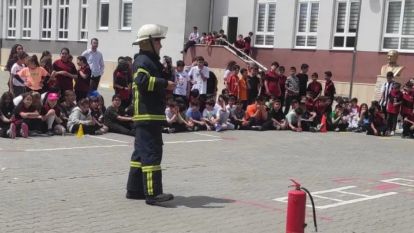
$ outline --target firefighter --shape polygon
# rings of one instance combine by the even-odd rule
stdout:
[[[129,175],[127,185],[127,191],[126,198],[131,199],[146,199],[146,204],[155,205],[174,199],[173,195],[164,193],[162,186],[161,164],[163,149],[162,130],[165,120],[165,91],[175,89],[175,83],[162,76],[163,66],[160,62],[161,39],[165,38],[168,28],[164,26],[153,24],[148,24],[142,26],[138,31],[136,40],[132,45],[139,45],[140,49],[139,53],[135,57],[133,68],[133,98],[134,112],[133,119],[136,130],[135,136],[134,151],[131,158]]]

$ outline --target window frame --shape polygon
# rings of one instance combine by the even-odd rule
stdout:
[[[22,3],[22,24],[21,35],[22,39],[31,39],[32,18],[32,8],[33,0],[23,0]],[[30,4],[25,4],[28,3]]]
[[[41,3],[41,14],[40,33],[40,40],[51,40],[52,38],[52,23],[53,5],[53,1],[51,0],[45,0],[50,4],[46,5],[44,4],[44,0],[42,0]],[[44,27],[44,22],[46,16],[47,23],[51,27]],[[44,37],[43,35],[44,31],[46,34],[50,34],[50,37]],[[45,17],[45,10],[47,11],[46,15]]]
[[[69,21],[70,7],[69,9],[70,4],[70,0],[58,0],[58,8],[57,23],[58,21],[57,28],[57,40],[62,41],[67,41],[69,38]],[[62,17],[61,18],[62,11],[62,9],[64,13],[63,21],[64,19],[63,26],[64,27],[61,27],[61,23]],[[64,34],[63,35],[63,37],[60,36],[60,33]],[[61,1],[64,1],[64,4],[61,3]],[[65,36],[66,34],[66,38]]]
[[[16,39],[17,29],[17,0],[7,0],[7,31],[6,38],[9,39]],[[10,21],[10,19],[12,16],[12,21]],[[10,3],[14,3],[13,5]],[[11,33],[12,35],[9,34]]]
[[[98,5],[98,26],[98,30],[105,31],[109,30],[109,20],[110,8],[110,4],[109,0],[99,0]],[[101,25],[102,19],[102,5],[104,5],[104,4],[108,5],[108,24],[107,26],[103,26]]]
[[[318,38],[319,21],[320,13],[320,1],[318,0],[300,0],[297,2],[296,13],[296,21],[295,36],[293,40],[294,48],[297,49],[311,49],[313,50],[317,48]],[[305,4],[305,3],[309,6],[307,7],[306,24],[306,31],[304,32],[299,32],[300,10],[300,8],[301,4]],[[318,16],[317,27],[316,32],[310,32],[311,19],[312,9],[312,4],[314,3],[318,3]],[[305,46],[298,46],[297,43],[297,37],[299,36],[305,36]],[[315,46],[308,46],[308,37],[309,37],[312,36],[316,37],[316,42]]]
[[[121,8],[120,17],[121,15],[120,22],[120,30],[131,31],[132,29],[132,14],[133,4],[133,0],[122,0],[120,10]],[[130,26],[126,26],[124,25],[125,13],[125,5],[127,4],[131,4],[131,22]]]
[[[382,37],[381,42],[381,51],[386,52],[392,50],[396,50],[400,52],[413,53],[414,49],[402,49],[401,47],[403,37],[404,38],[413,38],[414,40],[414,35],[403,35],[402,32],[404,19],[405,15],[404,16],[405,10],[406,0],[386,0],[385,3],[384,21]],[[389,10],[389,6],[391,2],[401,2],[401,9],[399,22],[398,33],[388,33],[386,32],[388,23]],[[386,38],[398,38],[398,48],[384,48],[385,37]],[[413,15],[414,17],[414,12]]]
[[[80,8],[80,12],[79,33],[79,41],[88,41],[88,16],[87,18],[88,10],[88,0],[81,0]],[[83,28],[83,20],[85,20],[85,24]],[[83,11],[85,8],[85,15],[83,15]]]
[[[256,5],[255,26],[254,37],[253,42],[254,40],[253,46],[257,48],[271,48],[275,47],[276,38],[275,34],[276,28],[276,18],[277,4],[277,0],[259,0]],[[265,5],[264,26],[264,30],[262,31],[258,31],[259,11],[259,6],[261,5],[263,4]],[[274,26],[274,31],[268,31],[269,19],[269,6],[274,4],[275,5],[275,9]],[[273,38],[273,44],[271,45],[266,45],[266,37],[268,36],[272,36]],[[256,41],[256,37],[258,36],[263,36],[263,44],[257,44]]]
[[[335,17],[334,21],[331,46],[332,50],[346,50],[350,51],[354,50],[355,44],[351,47],[347,47],[346,44],[346,39],[349,37],[355,37],[355,42],[356,42],[357,38],[356,37],[357,32],[349,32],[351,12],[351,4],[354,3],[359,3],[359,9],[361,6],[361,0],[336,0],[335,3]],[[337,32],[339,7],[340,2],[341,3],[346,3],[345,22],[344,32]],[[335,46],[334,42],[335,38],[336,37],[343,37],[344,39],[344,45],[341,47]],[[358,18],[357,20],[357,31],[359,25]]]

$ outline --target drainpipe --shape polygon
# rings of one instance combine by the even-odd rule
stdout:
[[[359,2],[358,21],[357,26],[355,38],[355,43],[353,51],[352,64],[352,69],[351,80],[350,85],[349,98],[352,98],[353,86],[356,73],[356,63],[357,51],[358,33],[359,35],[360,20],[362,5],[362,0],[360,1]]]
[[[210,6],[209,19],[208,32],[211,32],[212,31],[214,12],[214,6],[215,0],[210,0]]]

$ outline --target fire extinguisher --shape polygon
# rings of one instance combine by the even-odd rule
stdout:
[[[288,187],[295,187],[295,189],[288,192],[287,220],[286,225],[286,233],[304,233],[304,230],[307,225],[305,222],[306,200],[306,194],[308,194],[312,204],[313,213],[313,217],[315,230],[317,233],[317,227],[316,214],[314,202],[310,192],[306,188],[302,187],[299,183],[292,179],[290,180],[295,184]]]

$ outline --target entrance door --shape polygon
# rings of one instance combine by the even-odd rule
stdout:
[[[223,30],[224,28],[226,35],[227,33],[228,41],[233,44],[237,39],[238,21],[238,17],[234,17],[224,16],[223,21]]]

